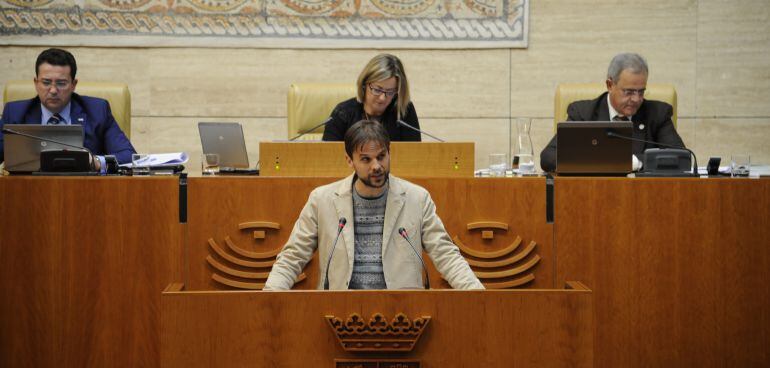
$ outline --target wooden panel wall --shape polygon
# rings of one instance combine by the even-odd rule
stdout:
[[[210,238],[229,256],[247,259],[228,247],[226,237],[237,247],[246,252],[263,253],[275,253],[284,245],[311,190],[320,185],[339,180],[334,178],[216,178],[191,178],[189,182],[190,204],[189,271],[186,283],[190,290],[207,290],[228,289],[232,287],[211,279],[216,274],[234,281],[255,284],[264,283],[269,267],[242,267],[217,253],[210,243]],[[511,276],[483,279],[490,287],[510,284],[536,288],[553,288],[552,225],[545,222],[545,180],[541,178],[515,179],[492,178],[470,179],[416,179],[412,181],[428,189],[437,205],[437,211],[450,235],[456,237],[471,250],[489,253],[508,248],[520,237],[522,241],[514,251],[493,259],[497,260],[519,255],[522,259],[509,265],[492,268],[473,268],[485,272],[504,271],[519,268],[523,270]],[[315,289],[318,282],[318,261],[314,258],[305,270],[307,278],[295,285],[296,289]],[[239,229],[239,224],[257,221],[280,223],[280,229],[264,229],[264,239],[254,239],[254,229]],[[208,258],[235,271],[264,274],[258,277],[228,275],[216,269]],[[469,230],[467,225],[479,222],[494,222],[506,225],[508,230],[486,228]],[[432,287],[449,288],[429,261]],[[493,239],[482,239],[482,231],[493,231]]]
[[[596,314],[595,361],[597,367],[698,366],[767,366],[770,356],[764,346],[770,346],[770,283],[770,179],[648,179],[556,178],[555,225],[545,223],[545,187],[543,179],[479,179],[422,179],[414,181],[430,190],[449,233],[473,249],[491,251],[503,249],[521,235],[523,246],[535,240],[534,254],[541,258],[532,270],[536,279],[524,287],[550,288],[570,280],[583,280],[594,292]],[[336,178],[257,178],[235,177],[191,178],[189,182],[189,225],[178,224],[176,178],[63,178],[1,177],[0,188],[0,367],[159,366],[159,293],[168,282],[185,280],[191,290],[231,289],[212,280],[213,269],[205,257],[213,255],[207,239],[212,238],[221,244],[226,236],[249,252],[265,252],[281,248],[311,190]],[[493,239],[484,241],[482,229],[467,230],[472,222],[502,222],[510,225],[506,231],[495,230]],[[238,229],[239,224],[254,221],[279,222],[280,229]],[[296,288],[313,289],[318,280],[311,261],[306,278]],[[430,270],[434,287],[445,287],[434,270]],[[255,231],[265,239],[254,239]]]
[[[364,358],[384,358],[419,359],[425,367],[592,367],[592,331],[593,319],[590,290],[512,290],[478,291],[435,290],[430,291],[377,291],[191,292],[164,293],[162,300],[163,315],[162,364],[165,368],[228,367],[332,367],[333,359],[357,357],[342,350],[323,316],[333,315],[344,320],[352,313],[359,313],[367,322],[374,313],[381,313],[390,320],[398,313],[404,313],[410,318],[430,316],[431,320],[413,352],[393,355],[378,353],[364,354]]]
[[[160,292],[166,284],[182,277],[182,229],[178,222],[178,181],[174,178],[97,178],[0,178],[0,230],[0,364],[5,367],[159,367]]]
[[[742,179],[605,179],[557,178],[555,184],[556,281],[580,279],[594,290],[596,317],[596,367],[750,367],[767,366],[770,356],[767,348],[770,344],[770,219],[770,180]]]

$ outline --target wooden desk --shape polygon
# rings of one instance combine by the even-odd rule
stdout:
[[[590,290],[577,283],[573,290],[511,290],[477,291],[438,290],[424,291],[326,291],[242,292],[215,291],[199,292],[164,292],[162,299],[162,366],[166,368],[229,367],[332,367],[334,359],[381,359],[419,360],[423,367],[592,367],[593,321]],[[411,320],[424,316],[431,318],[412,352],[390,353],[383,352],[351,353],[343,350],[324,317],[329,314],[345,320],[353,313],[358,313],[367,323],[372,315],[379,312],[390,322],[396,314],[403,313]]]
[[[770,286],[770,180],[742,179],[655,179],[561,178],[555,179],[555,205],[556,283],[579,278],[594,291],[596,318],[596,367],[756,367],[770,365]]]
[[[516,265],[525,265],[537,255],[538,263],[520,275],[532,274],[535,279],[518,287],[545,289],[561,285],[568,280],[581,280],[594,292],[596,367],[699,366],[766,366],[770,359],[766,346],[770,346],[770,287],[770,179],[657,179],[555,178],[555,224],[545,222],[545,182],[544,178],[414,179],[430,191],[447,230],[472,249],[493,252],[508,248],[518,235],[523,239],[515,255],[534,240],[536,247]],[[0,367],[131,367],[160,365],[160,292],[168,283],[183,280],[189,289],[216,291],[236,289],[212,279],[210,237],[223,246],[225,236],[241,249],[256,253],[275,251],[283,244],[310,190],[335,178],[265,178],[233,177],[189,178],[188,225],[179,224],[177,178],[52,178],[4,177],[0,181]],[[468,223],[499,222],[508,224],[508,230],[493,229],[493,239],[483,240],[482,229],[468,229]],[[310,263],[306,279],[295,288],[313,289],[319,280]],[[238,225],[257,221],[279,223],[279,228],[242,228]],[[431,270],[432,286],[443,287],[438,274]],[[244,279],[257,285],[260,279]]]
[[[260,175],[264,177],[345,177],[353,172],[348,166],[343,142],[312,142],[299,141],[295,142],[260,142]],[[391,142],[390,150],[391,158],[391,172],[395,175],[405,177],[456,177],[473,178],[475,163],[474,142]]]
[[[169,283],[182,277],[183,247],[182,227],[178,221],[178,181],[174,178],[80,178],[0,177],[0,309],[0,367],[158,367],[160,346],[160,291]]]
[[[310,193],[316,187],[339,179],[333,178],[288,178],[202,177],[189,179],[189,268],[185,282],[190,290],[261,289],[276,255],[286,242],[296,220]],[[545,207],[545,180],[541,178],[525,178],[514,180],[501,178],[467,179],[415,179],[411,181],[426,188],[436,203],[437,211],[450,235],[462,242],[468,258],[483,263],[519,257],[517,261],[498,267],[473,267],[480,272],[510,274],[502,277],[488,277],[481,279],[489,287],[512,287],[555,288],[553,276],[552,225],[546,222]],[[294,286],[298,289],[315,289],[318,282],[318,261],[315,255],[305,270],[305,279]],[[431,276],[431,286],[441,288],[449,287],[429,261],[429,257],[425,257]],[[483,240],[485,230],[489,238]],[[489,258],[497,252],[501,255]]]

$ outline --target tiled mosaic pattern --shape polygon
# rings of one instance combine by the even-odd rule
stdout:
[[[157,46],[236,46],[321,48],[325,47],[348,48],[384,47],[395,48],[517,48],[527,47],[528,0],[78,0],[53,1],[49,0],[0,0],[0,33],[12,37],[7,40],[14,44],[41,44],[49,36],[112,36],[112,42],[104,37],[82,38],[66,37],[73,45],[104,46],[111,42],[127,46],[146,46],[148,42],[158,41]]]

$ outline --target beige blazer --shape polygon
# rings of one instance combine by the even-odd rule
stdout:
[[[398,233],[399,227],[404,227],[415,247],[422,246],[438,270],[454,289],[480,289],[484,288],[460,253],[459,249],[452,242],[435,210],[435,205],[427,191],[423,188],[391,175],[384,222],[382,249],[384,278],[388,289],[423,288],[422,266],[408,243]],[[320,271],[318,289],[322,289],[327,262],[337,231],[340,218],[346,218],[347,224],[343,230],[332,257],[329,274],[330,289],[347,289],[352,276],[354,257],[354,221],[352,195],[353,174],[345,179],[315,189],[311,194],[297,221],[287,242],[278,256],[266,282],[264,290],[283,290],[291,288],[316,249],[319,249]]]

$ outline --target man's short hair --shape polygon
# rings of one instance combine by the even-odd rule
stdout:
[[[388,134],[381,123],[370,120],[361,120],[353,125],[346,131],[344,139],[346,152],[349,158],[353,159],[353,152],[359,147],[370,141],[377,142],[389,152],[390,139]]]
[[[39,66],[46,63],[57,66],[69,66],[71,78],[74,80],[77,72],[77,65],[74,56],[69,52],[65,50],[56,48],[49,48],[41,53],[37,58],[35,69],[35,75],[38,76],[39,70]]]
[[[634,53],[621,53],[614,57],[611,62],[608,69],[607,78],[615,82],[617,82],[622,71],[628,70],[635,74],[644,73],[642,74],[648,75],[648,66],[646,60],[641,55]]]

